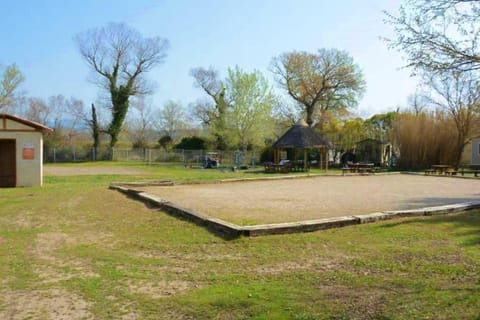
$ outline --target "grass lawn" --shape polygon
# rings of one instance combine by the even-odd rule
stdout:
[[[236,173],[165,166],[146,167],[140,164],[113,163],[114,166],[129,167],[142,172],[134,175],[47,176],[43,188],[0,189],[0,319],[343,319],[480,319],[480,210],[445,216],[402,219],[310,233],[252,238],[225,239],[191,223],[148,208],[144,205],[107,188],[112,181],[217,179],[244,176],[261,176],[261,173]],[[93,164],[76,164],[73,169]]]

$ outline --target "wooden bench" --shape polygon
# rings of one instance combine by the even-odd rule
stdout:
[[[460,171],[459,171],[463,177],[465,173],[470,174],[474,174],[475,177],[478,177],[478,175],[480,172],[480,170],[478,170],[460,169]]]
[[[457,175],[457,171],[453,170],[448,170],[443,173],[446,175],[453,176]]]
[[[342,175],[346,175],[344,174],[347,173],[354,171],[354,169],[352,168],[342,168]]]
[[[288,173],[290,172],[292,167],[290,163],[287,163],[281,166],[280,167],[280,172],[284,173]]]

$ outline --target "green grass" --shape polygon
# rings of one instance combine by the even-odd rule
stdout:
[[[99,165],[130,167],[145,171],[135,176],[117,175],[46,177],[43,188],[0,189],[0,318],[15,318],[14,301],[26,296],[30,304],[43,311],[30,315],[32,319],[55,318],[54,307],[46,304],[55,289],[65,292],[66,310],[88,311],[87,318],[104,319],[136,318],[145,319],[464,319],[478,319],[480,312],[480,211],[470,211],[453,215],[402,219],[310,233],[252,238],[225,239],[191,223],[149,208],[107,188],[112,181],[160,180],[166,179],[179,181],[217,179],[236,177],[260,177],[261,173],[222,172],[215,170],[188,169],[172,166],[151,166],[111,162]],[[88,163],[73,166],[95,166]]]

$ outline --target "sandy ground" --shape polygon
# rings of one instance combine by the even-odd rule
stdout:
[[[99,166],[97,167],[93,166],[44,166],[44,174],[48,176],[62,176],[85,175],[96,175],[101,174],[105,175],[114,174],[131,174],[138,175],[145,174],[145,171],[129,168],[120,167],[112,166]]]
[[[228,221],[243,225],[263,223],[275,223],[307,220],[338,216],[344,216],[390,210],[409,209],[480,200],[480,179],[463,179],[455,178],[396,174],[395,175],[357,176],[328,176],[300,179],[292,179],[271,181],[237,182],[216,184],[182,185],[166,187],[144,187],[143,190],[186,208]]]

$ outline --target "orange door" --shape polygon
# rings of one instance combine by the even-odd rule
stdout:
[[[16,145],[15,140],[0,140],[0,187],[16,187]]]

